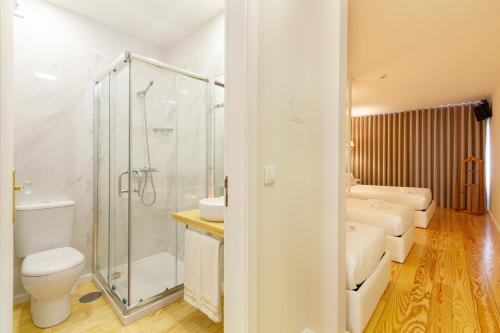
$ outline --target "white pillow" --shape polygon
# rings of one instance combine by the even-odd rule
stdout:
[[[380,209],[387,209],[392,207],[384,200],[382,199],[369,199],[368,202],[369,202],[371,207],[372,207]]]

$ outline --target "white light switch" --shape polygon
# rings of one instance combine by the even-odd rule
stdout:
[[[276,175],[275,166],[266,166],[265,169],[264,180],[264,184],[267,185],[272,185],[275,183]]]

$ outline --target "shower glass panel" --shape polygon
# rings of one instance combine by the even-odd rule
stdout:
[[[132,258],[131,285],[131,305],[135,305],[151,297],[173,288],[183,283],[183,262],[184,228],[173,221],[171,216],[175,211],[196,208],[200,199],[207,197],[206,164],[206,102],[207,82],[194,79],[181,74],[138,61],[132,60],[131,66],[132,135],[131,139],[132,151],[131,161],[132,169],[132,187],[135,191],[131,196],[131,254]]]
[[[210,148],[207,136],[214,133],[210,126],[216,126],[211,104],[215,99],[215,90],[207,78],[149,59],[125,53],[96,84],[96,205],[97,209],[95,227],[95,276],[101,287],[115,303],[124,316],[143,309],[144,305],[165,300],[171,301],[182,296],[184,240],[185,227],[173,221],[172,212],[198,208],[198,200],[214,195],[208,191],[213,185],[210,180],[216,177],[212,174],[208,175],[208,151],[214,155],[217,148]]]
[[[101,139],[96,142],[97,164],[98,164],[96,176],[97,190],[97,200],[98,204],[97,211],[97,219],[98,223],[97,227],[99,231],[97,241],[95,245],[96,270],[102,274],[104,278],[108,279],[109,255],[109,251],[110,201],[109,183],[110,157],[109,137],[110,133],[110,109],[109,105],[110,95],[110,79],[107,75],[103,80],[97,83],[95,88],[96,100],[96,126],[97,136]]]
[[[217,82],[214,88],[214,115],[213,124],[214,146],[214,196],[224,196],[224,86],[219,80],[223,78],[217,78]]]
[[[97,112],[96,116],[97,134],[96,151],[97,157],[97,205],[98,209],[97,218],[96,265],[96,270],[105,282],[114,292],[116,297],[126,305],[129,291],[128,282],[128,201],[127,196],[122,193],[129,185],[128,169],[129,151],[129,103],[128,99],[129,91],[129,66],[123,66],[103,78],[96,86],[96,102]]]
[[[129,79],[130,69],[127,65],[110,74],[110,171],[109,175],[110,215],[110,251],[108,281],[118,297],[124,304],[128,304],[130,288],[128,281],[130,273],[128,267],[128,246],[129,230],[128,221],[129,215],[127,191],[130,187],[129,158],[129,128],[130,124],[129,105]]]

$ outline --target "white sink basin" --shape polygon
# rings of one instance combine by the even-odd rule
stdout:
[[[213,222],[224,222],[224,197],[218,197],[216,198],[209,198],[200,200],[199,203],[200,215],[202,219]]]

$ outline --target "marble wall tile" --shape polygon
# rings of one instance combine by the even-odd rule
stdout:
[[[82,252],[86,258],[85,273],[92,270],[93,182],[93,152],[94,78],[122,52],[126,49],[153,57],[161,57],[162,49],[39,0],[21,0],[25,19],[15,18],[14,24],[15,70],[14,104],[15,112],[15,164],[18,182],[32,181],[33,187],[32,195],[18,194],[17,203],[71,199],[76,202],[73,246]],[[15,295],[24,293],[19,277],[21,259],[15,259]],[[45,79],[37,77],[36,73],[48,74]]]
[[[223,76],[224,70],[224,41],[225,35],[224,28],[225,20],[224,13],[221,13],[194,32],[182,40],[165,50],[163,57],[163,61],[178,67],[190,70],[197,73],[204,75],[212,79]],[[200,138],[194,137],[192,141],[182,141],[185,149],[185,156],[180,157],[181,165],[186,168],[186,175],[198,175],[182,180],[186,182],[179,187],[183,192],[177,197],[179,209],[190,209],[197,208],[198,204],[198,200],[206,190],[200,182],[201,178],[201,174],[196,172],[202,163],[200,156],[193,152],[189,147],[198,142]],[[184,249],[184,240],[185,228],[177,228],[177,236],[178,252],[182,256]],[[192,128],[200,129],[203,125],[201,119],[197,119]],[[220,178],[224,171],[219,169],[216,173]],[[221,167],[222,165],[219,160],[218,166]]]

